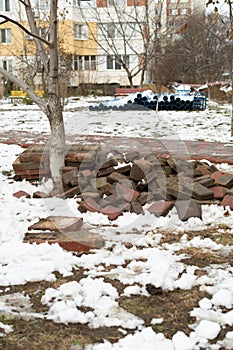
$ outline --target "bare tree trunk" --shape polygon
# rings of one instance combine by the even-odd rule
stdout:
[[[58,33],[57,22],[57,10],[58,0],[51,0],[50,7],[50,31],[51,35],[50,48],[49,76],[48,91],[48,108],[49,112],[48,116],[50,124],[51,130],[50,157],[50,168],[55,188],[56,187],[62,187],[62,180],[60,172],[60,168],[64,165],[65,147],[65,134],[63,117],[61,101],[59,87],[59,79],[58,68],[59,64],[58,59],[58,42],[57,37]]]

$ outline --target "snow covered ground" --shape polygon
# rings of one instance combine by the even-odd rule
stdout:
[[[18,145],[0,145],[0,314],[9,314],[46,319],[61,323],[86,323],[93,329],[103,326],[117,326],[125,335],[120,341],[114,344],[107,342],[86,346],[91,350],[103,350],[160,349],[164,350],[233,349],[233,331],[228,331],[222,340],[216,340],[221,330],[228,326],[233,327],[233,269],[230,264],[209,266],[201,276],[195,274],[197,267],[183,264],[182,255],[176,254],[182,249],[193,247],[227,256],[232,250],[232,246],[220,244],[209,238],[204,239],[198,236],[189,240],[185,230],[195,231],[212,227],[219,233],[224,225],[229,227],[228,233],[233,235],[233,213],[229,210],[228,215],[224,215],[226,209],[213,205],[203,205],[203,219],[191,218],[186,223],[179,220],[174,208],[167,217],[157,218],[146,211],[144,216],[126,213],[112,223],[104,215],[97,213],[80,214],[77,210],[76,199],[30,199],[13,197],[13,193],[19,190],[24,190],[31,194],[39,189],[49,191],[52,187],[50,180],[37,187],[25,181],[16,182],[6,177],[5,173],[12,170],[11,164],[23,150]],[[100,100],[93,98],[72,100],[66,105],[64,116],[66,132],[70,134],[88,134],[145,137],[161,137],[169,139],[218,141],[232,142],[230,135],[230,122],[231,106],[209,102],[207,110],[188,112],[161,111],[157,113],[150,111],[123,112],[117,111],[89,111],[88,106]],[[118,304],[119,293],[115,287],[103,280],[105,276],[122,282],[125,286],[123,295],[149,295],[146,289],[147,284],[170,291],[178,288],[188,290],[198,286],[202,291],[206,291],[210,297],[199,300],[199,305],[190,313],[196,320],[190,327],[190,335],[179,330],[170,340],[161,333],[155,333],[152,327],[145,327],[143,320],[125,311]],[[84,226],[89,232],[96,232],[102,235],[106,241],[105,247],[86,255],[79,256],[65,251],[57,245],[42,244],[37,246],[23,243],[24,235],[31,224],[49,215],[83,216]],[[55,271],[64,276],[72,276],[72,269],[85,267],[87,276],[79,282],[75,281],[65,283],[56,289],[48,287],[40,302],[48,307],[48,313],[33,313],[30,308],[23,310],[10,306],[9,299],[17,298],[18,302],[29,303],[29,297],[22,294],[16,296],[9,293],[9,287],[35,281],[56,281]],[[34,106],[29,106],[0,103],[0,119],[1,131],[20,130],[34,132],[49,132],[48,122],[41,112]],[[164,229],[184,233],[178,243],[160,245]],[[4,337],[7,333],[15,331],[8,325],[0,321],[0,336]],[[157,318],[155,314],[150,325],[163,323],[163,318]],[[223,164],[219,168],[233,173],[233,167]],[[134,334],[127,334],[127,329],[134,330]],[[132,244],[130,248],[125,246],[125,241]],[[82,311],[83,306],[93,311]],[[108,266],[114,266],[110,271]]]

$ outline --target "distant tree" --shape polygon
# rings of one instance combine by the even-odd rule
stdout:
[[[62,183],[60,169],[64,164],[65,150],[65,134],[62,107],[60,86],[59,71],[58,36],[58,0],[49,0],[50,9],[49,14],[49,28],[48,28],[50,35],[49,40],[40,35],[39,29],[36,23],[35,16],[35,12],[30,0],[18,0],[19,6],[21,5],[25,10],[27,18],[29,30],[19,22],[4,15],[0,15],[1,25],[7,22],[11,22],[28,35],[32,37],[35,43],[38,57],[40,58],[46,79],[45,86],[47,99],[38,96],[32,86],[27,83],[27,76],[24,78],[20,78],[3,68],[0,68],[0,73],[5,79],[9,80],[26,92],[29,97],[36,103],[47,117],[49,121],[51,130],[50,149],[50,168],[55,188],[56,187],[61,187]]]
[[[80,1],[80,10],[83,18],[87,25],[90,18],[97,24],[97,33],[90,27],[92,35],[104,57],[109,61],[106,62],[110,67],[113,62],[120,68],[121,66],[126,72],[130,86],[134,86],[134,78],[139,74],[141,74],[140,86],[144,83],[146,73],[149,69],[154,57],[158,54],[161,44],[163,34],[164,36],[163,13],[162,15],[164,0],[155,5],[155,2],[150,0],[146,1],[131,0],[129,6],[122,6],[125,0],[113,0],[107,4],[105,0],[99,0],[96,7],[82,8],[82,2]],[[131,57],[135,57],[133,63]]]
[[[225,39],[228,44],[228,51],[227,49],[228,57],[228,68],[232,89],[232,104],[231,125],[231,136],[233,136],[233,4],[232,0],[224,0],[224,1],[228,7],[228,11],[229,21],[230,25],[229,25],[226,33],[226,37]],[[210,5],[214,5],[214,12],[216,17],[219,17],[219,11],[218,7],[219,5],[219,1],[217,0],[207,0],[207,6]]]
[[[173,42],[171,48],[169,46],[170,56],[173,50],[175,60],[174,64],[177,68],[177,72],[179,72],[179,78],[185,81],[193,83],[205,83],[217,80],[221,80],[224,72],[228,66],[227,51],[228,45],[225,39],[227,23],[223,23],[220,21],[213,21],[212,15],[208,15],[203,21],[203,17],[197,16],[192,16],[187,19],[186,26],[179,34],[178,39]]]

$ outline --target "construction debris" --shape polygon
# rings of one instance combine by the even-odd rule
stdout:
[[[179,159],[168,157],[159,157],[152,152],[142,156],[139,152],[122,153],[112,150],[101,159],[99,145],[85,146],[72,145],[66,155],[66,166],[61,169],[64,188],[63,194],[56,191],[46,194],[35,191],[33,198],[59,197],[64,199],[73,197],[77,199],[77,208],[80,213],[91,212],[103,213],[111,220],[115,220],[126,211],[142,215],[146,210],[158,217],[168,215],[169,211],[175,206],[179,217],[183,222],[192,217],[202,218],[201,204],[216,204],[233,207],[233,175],[221,172],[214,166],[203,161]],[[33,146],[21,154],[13,165],[16,173],[22,177],[30,180],[32,176],[28,164],[40,175],[41,168],[35,168],[38,163],[49,175],[48,160],[48,154],[44,152],[42,146]],[[24,165],[26,170],[22,170]]]

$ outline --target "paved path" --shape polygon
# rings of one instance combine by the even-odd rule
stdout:
[[[163,139],[144,138],[118,137],[114,136],[112,137],[100,135],[67,135],[67,141],[73,143],[101,143],[101,146],[104,151],[108,152],[112,150],[117,150],[123,152],[136,150],[142,153],[146,153],[153,152],[157,155],[167,155],[169,154],[175,157],[180,157],[188,159],[206,159],[215,163],[223,163],[225,162],[233,165],[233,143],[214,142],[194,141],[171,140]],[[49,140],[49,133],[40,133],[40,134],[17,131],[12,131],[10,132],[4,132],[0,133],[0,143],[11,144],[16,144],[22,147],[26,148],[32,144],[45,143]]]

